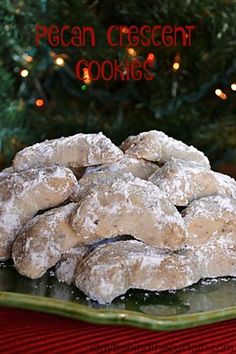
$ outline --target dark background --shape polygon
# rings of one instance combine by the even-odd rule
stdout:
[[[71,135],[80,132],[97,132],[101,131],[118,144],[129,135],[152,129],[162,130],[172,136],[201,149],[208,155],[214,169],[236,176],[236,92],[231,85],[236,81],[236,60],[235,56],[236,42],[236,2],[232,0],[209,0],[139,1],[69,0],[65,1],[43,0],[39,1],[27,0],[0,0],[1,18],[0,45],[0,99],[0,167],[10,165],[15,152],[25,146],[49,138]],[[175,47],[136,47],[134,55],[129,54],[129,47],[111,49],[106,42],[106,30],[111,24],[140,26],[147,24],[151,26],[168,24],[179,25],[195,24],[197,28],[194,32],[192,47],[183,47],[179,44]],[[156,57],[153,70],[155,77],[153,81],[108,81],[85,82],[77,80],[75,76],[75,64],[80,58],[103,60],[107,59],[130,60],[137,58],[144,61],[151,52]],[[46,42],[37,49],[34,45],[34,27],[36,23],[46,24],[93,26],[96,33],[96,48],[88,46],[84,48],[63,47],[51,48]],[[215,94],[215,89],[220,89],[224,94],[220,97]],[[178,70],[174,70],[173,65],[176,61],[180,64]],[[64,63],[58,64],[58,58],[62,58]]]

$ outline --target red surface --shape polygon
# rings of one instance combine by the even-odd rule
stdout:
[[[122,326],[95,325],[68,319],[62,317],[29,311],[0,308],[0,353],[6,354],[29,353],[51,353],[55,354],[70,353],[70,354],[77,353],[91,354],[100,353],[109,353],[114,354],[119,353],[130,354],[143,353],[148,354],[155,353],[202,353],[236,353],[236,320],[227,321],[212,325],[203,326],[196,328],[171,332],[158,332]]]

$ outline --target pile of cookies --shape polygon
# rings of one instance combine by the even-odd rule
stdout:
[[[32,279],[40,278],[49,268],[56,266],[56,274],[59,280],[69,284],[73,283],[88,296],[102,304],[108,303],[131,288],[135,288],[158,291],[184,288],[205,277],[236,276],[236,181],[228,176],[212,171],[207,157],[195,148],[169,137],[160,131],[151,131],[127,138],[119,148],[101,133],[97,134],[78,134],[74,136],[47,141],[28,147],[17,153],[10,168],[3,170],[0,174],[0,260],[12,258],[19,273]]]

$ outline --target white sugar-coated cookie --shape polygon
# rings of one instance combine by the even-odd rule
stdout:
[[[236,198],[236,182],[232,177],[215,172],[200,165],[194,162],[187,162],[183,160],[173,159],[166,163],[162,168],[148,178],[149,180],[160,188],[176,206],[187,206],[192,201],[202,197],[216,195],[227,196],[232,198]]]
[[[70,137],[64,137],[57,139],[45,141],[26,148],[17,153],[13,161],[13,167],[15,171],[22,171],[31,168],[47,166],[54,164],[65,165],[65,166],[74,168],[97,165],[105,163],[112,163],[122,158],[123,154],[121,150],[112,143],[110,139],[105,136],[101,133],[97,134],[84,134],[80,133]]]
[[[53,207],[63,202],[72,194],[77,182],[75,177],[71,171],[65,167],[54,166],[41,169],[35,169],[29,170],[19,173],[13,173],[9,175],[4,179],[0,181],[0,260],[8,259],[11,255],[11,246],[17,234],[25,223],[35,215],[38,211]]]
[[[236,243],[236,200],[230,198],[218,196],[211,196],[207,197],[201,198],[190,203],[187,208],[182,211],[182,213],[188,231],[187,236],[188,234],[186,244],[192,246],[200,246],[207,242],[210,239],[216,239],[223,235],[233,234],[235,238],[235,245]]]
[[[112,164],[104,164],[100,166],[94,167],[88,167],[85,172],[85,175],[98,172],[125,173],[130,173],[135,177],[136,177],[147,180],[149,176],[158,170],[160,168],[155,164],[150,162],[143,159],[139,159],[128,155],[124,155],[123,158],[116,162]]]
[[[156,161],[162,163],[168,162],[171,158],[176,158],[185,160],[190,161],[195,161],[209,169],[210,166],[209,161],[205,155],[194,147],[186,145],[182,142],[167,136],[166,134],[160,131],[152,130],[153,131],[143,132],[135,136],[131,136],[126,139],[121,145],[121,149],[127,154],[141,158],[151,161]]]
[[[119,235],[130,235],[146,243],[157,247],[175,250],[181,248],[185,242],[186,228],[183,219],[173,204],[169,201],[161,190],[150,182],[136,178],[131,175],[127,175],[112,181],[94,186],[81,200],[78,208],[71,218],[71,224],[75,232],[84,240],[84,244],[91,244],[102,239]]]
[[[0,172],[0,180],[4,179],[12,173],[14,172],[13,167],[8,167],[4,169]]]
[[[68,250],[68,251],[63,254],[61,259],[59,263],[57,264],[56,269],[56,273],[57,279],[61,282],[63,282],[69,285],[74,281],[75,273],[79,263],[81,262],[84,257],[88,255],[91,250],[91,246],[78,246]]]
[[[223,234],[215,238],[213,237],[206,242],[202,246],[194,247],[192,251],[196,260],[198,264],[199,272],[201,278],[211,278],[232,276],[235,277],[236,275],[236,233],[230,233],[228,234]]]
[[[74,190],[74,191],[70,197],[71,202],[78,202],[83,199],[85,195],[92,191],[95,187],[99,188],[99,186],[104,185],[110,185],[117,180],[122,180],[127,182],[130,180],[134,180],[134,176],[130,173],[123,173],[119,171],[114,172],[106,171],[108,170],[104,170],[93,173],[85,174],[78,182]]]
[[[96,248],[78,263],[75,278],[75,282],[76,286],[92,299],[97,301],[102,304],[108,303],[118,296],[126,293],[128,289],[134,288],[160,291],[170,289],[179,289],[190,285],[198,281],[199,277],[194,259],[188,256],[188,250],[181,253],[164,252],[138,241],[122,241],[103,245]]]
[[[67,205],[53,209],[30,220],[19,233],[13,245],[12,252],[12,256],[15,266],[19,273],[32,279],[36,279],[42,276],[45,272],[59,261],[63,253],[72,247],[76,246],[80,241],[73,231],[69,224],[69,218],[71,214],[77,206],[74,202]]]

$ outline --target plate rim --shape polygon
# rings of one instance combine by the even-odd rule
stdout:
[[[4,291],[0,291],[0,306],[31,310],[58,315],[95,324],[129,325],[130,326],[146,329],[172,331],[180,329],[192,328],[202,325],[209,324],[236,318],[236,306],[229,307],[220,309],[195,313],[165,316],[156,316],[135,311],[116,309],[104,309],[94,308],[74,302],[40,296]]]

